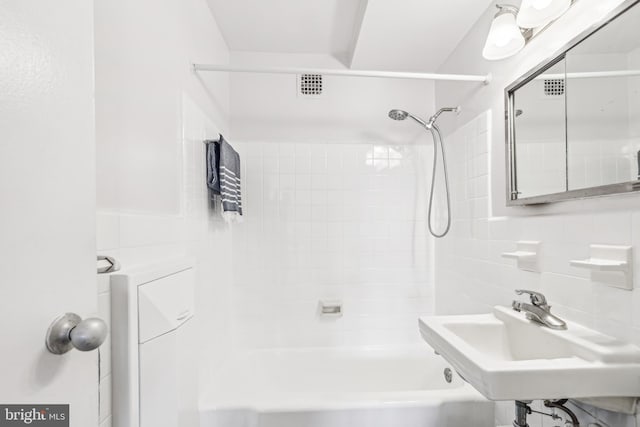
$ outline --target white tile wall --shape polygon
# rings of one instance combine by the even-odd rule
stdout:
[[[235,338],[239,347],[269,347],[378,344],[413,341],[418,339],[416,317],[433,311],[431,251],[425,223],[425,166],[430,160],[427,145],[341,144],[299,142],[287,143],[249,142],[239,146],[243,159],[245,219],[234,231],[234,300]],[[337,319],[320,319],[316,313],[319,299],[338,299],[344,302],[344,317]]]
[[[488,208],[487,153],[490,149],[491,131],[486,130],[491,118],[488,111],[463,126],[448,138],[452,162],[450,169],[454,205],[451,235],[436,242],[435,253],[437,312],[441,314],[476,313],[487,312],[493,305],[509,305],[515,297],[514,289],[521,288],[541,291],[548,297],[555,313],[564,318],[585,324],[610,335],[640,344],[640,280],[636,274],[635,291],[627,291],[591,282],[588,272],[568,266],[569,259],[587,258],[589,243],[633,244],[635,249],[634,261],[636,268],[640,267],[640,211],[588,212],[583,214],[493,217]],[[513,250],[517,240],[542,240],[541,274],[518,270],[514,262],[500,257],[502,252]],[[612,426],[636,425],[633,417],[601,411],[583,405]],[[513,403],[500,403],[497,422],[509,425],[513,417]],[[535,427],[556,425],[538,415],[531,417],[530,426]],[[576,409],[585,425],[595,420]],[[505,197],[500,193],[494,197]]]

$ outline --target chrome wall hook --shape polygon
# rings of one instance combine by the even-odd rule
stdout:
[[[120,264],[114,257],[103,255],[97,255],[97,261],[99,262],[99,266],[97,268],[97,273],[102,274],[114,272],[120,270]],[[100,264],[105,264],[99,261],[106,261],[108,265],[104,266],[100,266]]]

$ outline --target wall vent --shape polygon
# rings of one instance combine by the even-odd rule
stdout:
[[[565,79],[544,79],[544,92],[546,96],[560,96],[564,95],[565,91]]]
[[[299,77],[299,95],[307,97],[317,97],[322,95],[323,89],[323,76],[320,74],[300,74]]]

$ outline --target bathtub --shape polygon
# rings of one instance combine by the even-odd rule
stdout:
[[[449,366],[426,345],[412,346],[345,348],[277,349],[252,351],[234,358],[200,398],[201,427],[457,427],[462,426],[485,427],[494,426],[494,406],[454,373],[451,384],[445,380],[444,370]]]

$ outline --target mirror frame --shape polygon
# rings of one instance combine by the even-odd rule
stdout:
[[[515,129],[515,106],[514,95],[515,91],[522,87],[538,76],[564,59],[568,51],[604,27],[636,5],[640,3],[640,0],[626,0],[600,21],[581,33],[566,44],[550,57],[516,80],[505,89],[505,127],[506,133],[505,137],[506,171],[506,206],[519,206],[541,204],[578,199],[640,191],[640,180],[599,186],[529,197],[518,198]]]

